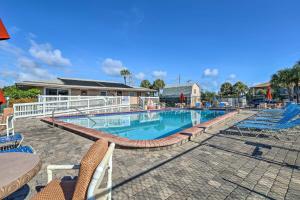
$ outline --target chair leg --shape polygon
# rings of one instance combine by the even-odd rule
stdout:
[[[109,160],[108,176],[108,180],[107,184],[108,194],[107,199],[110,200],[111,200],[112,192],[112,155]]]

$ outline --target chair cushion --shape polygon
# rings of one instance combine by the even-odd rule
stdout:
[[[87,192],[89,184],[92,178],[93,174],[95,170],[102,160],[106,153],[108,149],[108,141],[101,139],[99,139],[92,145],[81,161],[80,166],[79,173],[75,189],[73,196],[73,200],[82,200],[86,199]]]
[[[31,199],[32,200],[71,200],[73,195],[74,190],[76,183],[76,181],[66,181],[54,180],[52,181],[45,186],[47,187],[44,188]]]

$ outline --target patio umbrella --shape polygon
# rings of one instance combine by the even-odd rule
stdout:
[[[180,98],[180,103],[183,103],[185,98],[183,92],[182,94],[181,92],[180,96],[179,100]]]
[[[0,105],[3,104],[5,104],[6,103],[6,99],[5,99],[3,91],[0,89]]]
[[[272,100],[271,88],[270,85],[267,89],[267,93],[266,96],[267,100],[270,100],[268,101]]]
[[[11,37],[7,34],[9,33],[7,32],[5,27],[0,18],[0,40],[6,40],[10,38]]]

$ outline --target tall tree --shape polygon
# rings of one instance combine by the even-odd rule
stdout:
[[[227,82],[226,82],[222,84],[220,90],[221,95],[224,96],[232,95],[233,89],[233,87],[231,83]]]
[[[140,84],[140,87],[149,88],[151,88],[151,84],[149,80],[142,80]]]
[[[238,102],[240,101],[240,97],[243,95],[247,95],[246,94],[248,91],[249,90],[247,85],[240,81],[236,82],[233,86],[233,93],[237,96],[238,100]]]
[[[127,79],[129,75],[130,77],[131,73],[128,69],[122,69],[120,72],[120,74],[124,79],[125,86],[127,83]]]
[[[159,91],[165,87],[165,84],[163,80],[161,79],[156,79],[153,83],[152,88]]]
[[[298,104],[299,102],[299,89],[300,73],[300,61],[298,61],[293,67],[291,70],[292,70],[292,74],[293,78],[292,77],[294,84],[295,90],[297,101]]]
[[[271,82],[271,87],[275,89],[278,88],[286,88],[288,92],[289,99],[292,101],[293,99],[293,90],[295,83],[294,77],[293,73],[294,73],[292,69],[288,68],[282,70],[280,70],[275,74],[272,75]]]
[[[213,102],[216,97],[216,93],[215,92],[205,91],[206,92],[202,92],[201,95],[201,99],[208,102],[213,103]]]

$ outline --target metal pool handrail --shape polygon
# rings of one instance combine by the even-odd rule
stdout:
[[[81,114],[85,116],[95,124],[96,124],[96,121],[91,118],[88,114],[86,114],[82,111],[75,107],[71,107],[68,109],[73,109],[77,111]],[[54,114],[57,109],[58,108],[54,108],[52,111],[52,124],[54,128]],[[70,112],[69,110],[68,112]]]

